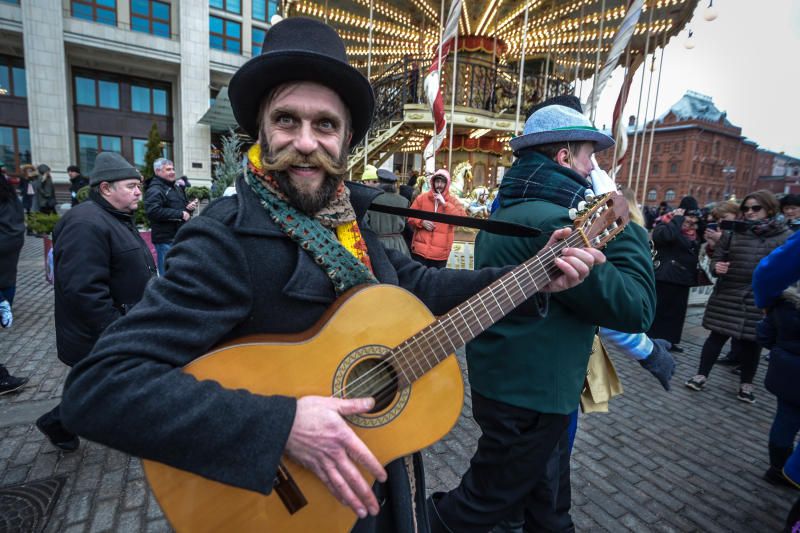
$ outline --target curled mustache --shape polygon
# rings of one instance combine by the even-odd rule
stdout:
[[[297,150],[290,146],[273,155],[265,157],[262,166],[265,171],[284,171],[293,166],[313,166],[320,167],[329,175],[339,176],[345,174],[346,156],[342,158],[344,161],[336,161],[323,150],[318,149],[308,155],[301,155]]]

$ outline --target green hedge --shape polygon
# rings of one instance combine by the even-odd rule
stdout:
[[[27,226],[29,230],[38,235],[50,235],[54,228],[60,217],[58,214],[46,214],[38,212],[32,212],[27,217]]]

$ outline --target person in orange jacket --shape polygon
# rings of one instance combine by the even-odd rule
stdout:
[[[411,246],[412,258],[426,266],[441,268],[446,266],[454,239],[455,229],[452,225],[409,217],[407,222],[415,231]],[[431,178],[431,189],[419,195],[414,201],[410,208],[450,215],[466,216],[465,210],[457,198],[449,193],[449,189],[451,181],[449,171],[442,169],[438,169]]]

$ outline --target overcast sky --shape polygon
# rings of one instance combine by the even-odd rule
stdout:
[[[657,117],[679,100],[688,89],[713,97],[714,105],[727,112],[729,121],[742,128],[742,134],[763,148],[800,157],[800,109],[796,95],[800,89],[800,75],[797,56],[800,52],[800,3],[796,0],[771,0],[758,2],[749,0],[713,0],[719,16],[710,23],[702,18],[709,0],[701,0],[689,25],[693,31],[694,49],[688,50],[684,45],[687,35],[686,29],[668,43],[664,53],[660,92],[656,112]],[[621,87],[622,69],[618,70],[603,92],[596,120],[597,126],[610,125],[614,103]],[[642,68],[633,82],[624,117],[636,114],[641,76]],[[654,76],[648,120],[651,116],[657,87]],[[646,99],[649,75],[649,68],[643,89],[642,108]],[[588,96],[591,84],[584,82],[583,99]],[[657,63],[662,52],[658,50]]]

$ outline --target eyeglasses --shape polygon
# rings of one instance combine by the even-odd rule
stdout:
[[[763,208],[761,205],[753,205],[751,206],[743,206],[741,207],[741,211],[742,213],[746,213],[749,211],[756,213],[760,212]]]

